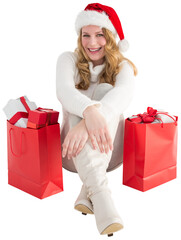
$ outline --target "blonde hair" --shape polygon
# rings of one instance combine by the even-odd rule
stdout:
[[[133,68],[134,72],[134,75],[137,75],[137,70],[134,64],[128,59],[123,56],[120,52],[114,36],[111,31],[105,28],[102,28],[106,41],[105,50],[105,66],[101,73],[99,75],[99,83],[108,83],[114,86],[115,84],[116,79],[116,75],[120,72],[121,68],[120,63],[124,60],[128,61]],[[90,82],[90,75],[89,66],[88,62],[91,61],[90,59],[84,50],[81,40],[82,31],[81,30],[77,42],[78,47],[74,50],[77,54],[77,61],[76,66],[77,66],[80,77],[80,82],[74,86],[78,89],[80,89],[87,90],[89,86]]]

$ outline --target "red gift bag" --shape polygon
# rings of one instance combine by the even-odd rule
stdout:
[[[8,154],[8,183],[13,186],[18,188],[32,195],[41,199],[57,193],[63,191],[62,163],[61,153],[60,130],[59,124],[50,125],[39,129],[35,129],[21,128],[11,124],[7,120],[7,132]]]
[[[177,148],[177,125],[178,117],[176,117],[176,122],[168,123],[141,123],[143,124],[131,122],[128,118],[125,121],[124,146],[123,159],[123,184],[141,191],[145,191],[152,188],[171,180],[176,178],[176,170]]]

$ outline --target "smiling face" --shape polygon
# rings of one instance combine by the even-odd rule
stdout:
[[[105,40],[104,34],[102,30],[99,26],[91,25],[86,26],[82,27],[82,36],[81,34],[82,45],[89,58],[90,58],[93,64],[93,66],[95,66],[103,64],[104,60],[105,52],[106,38]]]

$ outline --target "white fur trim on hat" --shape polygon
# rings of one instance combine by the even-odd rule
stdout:
[[[92,25],[100,26],[102,28],[106,28],[112,32],[115,36],[117,34],[116,30],[113,25],[108,16],[105,12],[100,12],[89,10],[83,11],[79,13],[75,22],[75,28],[78,35],[79,35],[80,31],[83,26]]]

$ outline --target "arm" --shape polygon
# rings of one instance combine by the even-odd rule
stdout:
[[[56,70],[56,89],[57,97],[63,106],[67,111],[80,117],[83,118],[83,111],[89,106],[95,105],[100,108],[101,104],[101,102],[92,100],[91,99],[84,95],[79,91],[75,88],[75,86],[74,77],[76,68],[75,61],[75,57],[73,57],[73,53],[69,52],[64,52],[66,53],[61,54],[59,58],[58,58]]]
[[[85,123],[93,146],[95,148],[97,140],[99,147],[101,152],[103,152],[103,145],[106,153],[108,153],[109,149],[113,151],[113,144],[112,139],[109,132],[108,125],[109,121],[116,115],[121,115],[127,107],[132,99],[134,87],[134,76],[132,67],[125,61],[121,70],[117,76],[116,82],[114,88],[109,91],[105,95],[101,100],[102,105],[101,109],[97,109],[93,106],[86,108],[83,114],[85,119]]]
[[[116,77],[116,82],[114,88],[109,91],[100,101],[102,104],[101,112],[102,112],[108,122],[110,121],[112,117],[116,114],[121,115],[126,109],[130,103],[133,97],[134,89],[134,73],[132,68],[128,62],[124,62],[122,68],[119,73]]]

